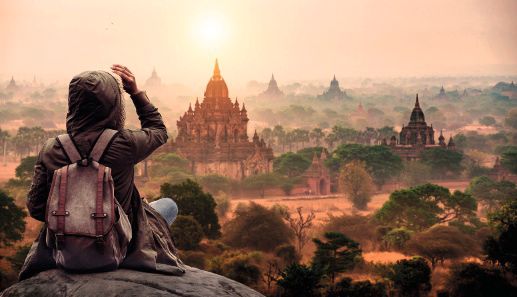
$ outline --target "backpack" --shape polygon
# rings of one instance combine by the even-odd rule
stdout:
[[[51,188],[47,202],[46,213],[46,225],[47,229],[46,242],[48,247],[52,249],[53,257],[58,267],[68,270],[85,272],[90,271],[104,271],[116,269],[126,256],[127,248],[132,236],[131,226],[127,216],[114,196],[114,185],[110,168],[98,163],[117,131],[108,129],[103,131],[94,145],[89,155],[85,158],[81,156],[69,134],[58,135],[57,140],[68,157],[71,163],[54,171]]]

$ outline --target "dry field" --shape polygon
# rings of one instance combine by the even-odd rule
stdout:
[[[4,166],[3,162],[0,162],[0,183],[6,182],[8,180],[15,177],[15,169],[19,164],[19,162],[7,162]]]

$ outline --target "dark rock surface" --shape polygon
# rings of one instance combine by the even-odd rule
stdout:
[[[219,275],[194,268],[189,268],[184,276],[170,276],[122,269],[110,272],[89,274],[71,274],[58,270],[51,270],[43,272],[31,278],[18,283],[5,290],[0,297],[29,296],[39,296],[58,297],[62,296],[73,297],[90,297],[99,296],[103,297],[120,296],[129,297],[136,296],[141,297],[162,296],[195,297],[264,297],[263,295],[244,285]]]

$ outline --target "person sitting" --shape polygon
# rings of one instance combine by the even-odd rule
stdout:
[[[152,104],[144,91],[138,89],[134,75],[127,67],[116,64],[111,67],[113,73],[101,71],[87,71],[79,74],[72,79],[69,85],[68,110],[66,117],[66,130],[77,150],[83,156],[88,156],[100,135],[107,129],[117,130],[98,162],[104,166],[111,168],[114,187],[114,197],[129,220],[131,228],[126,256],[118,267],[151,272],[158,272],[173,275],[182,275],[185,271],[185,267],[177,255],[172,239],[169,228],[178,213],[178,208],[171,198],[162,198],[149,204],[142,199],[134,183],[134,166],[146,158],[159,147],[167,142],[168,135],[161,116],[156,107]],[[47,203],[51,188],[54,171],[72,163],[57,138],[48,139],[38,155],[31,187],[28,194],[27,205],[30,215],[37,220],[45,222]],[[42,271],[57,267],[53,254],[53,247],[47,245],[46,240],[48,229],[44,226],[30,249],[20,273],[20,279],[25,279]],[[124,91],[128,93],[135,107],[141,126],[139,130],[129,130],[124,128],[125,111],[121,87],[117,76],[120,77]]]

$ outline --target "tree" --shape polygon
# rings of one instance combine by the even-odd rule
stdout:
[[[401,158],[394,154],[388,146],[366,146],[358,144],[347,144],[345,145],[340,145],[333,153],[327,162],[330,167],[334,172],[338,171],[342,164],[346,164],[353,160],[357,160],[365,162],[366,168],[373,179],[377,186],[381,186],[389,179],[399,175],[403,167]]]
[[[450,297],[473,297],[496,296],[517,296],[517,289],[511,285],[508,280],[507,281],[499,270],[484,267],[476,263],[468,263],[464,264],[458,265],[452,268],[446,284],[446,288]]]
[[[374,190],[373,180],[368,173],[363,162],[355,160],[349,163],[344,165],[340,171],[338,182],[341,191],[346,193],[347,197],[352,203],[354,207],[360,210],[365,210],[369,201],[370,201]]]
[[[479,118],[479,123],[482,125],[488,126],[492,126],[496,124],[496,121],[494,117],[490,116],[485,116],[480,119]]]
[[[325,132],[320,128],[314,128],[310,133],[310,138],[318,147],[321,145],[321,141],[325,136]]]
[[[395,228],[388,231],[383,237],[384,246],[389,249],[396,250],[400,251],[404,249],[407,243],[410,239],[414,232],[403,227],[401,228]]]
[[[298,252],[301,254],[304,247],[309,240],[308,233],[313,224],[313,220],[315,219],[315,213],[311,210],[307,216],[303,217],[302,207],[298,207],[295,214],[297,215],[293,216],[288,212],[285,218],[287,221],[297,240],[298,246],[297,244]]]
[[[278,173],[286,176],[290,178],[302,175],[309,167],[311,163],[310,159],[307,159],[296,153],[288,152],[278,157],[273,160],[273,167],[274,171]]]
[[[508,146],[502,151],[501,156],[501,165],[509,170],[513,173],[517,173],[517,146]]]
[[[166,176],[172,171],[184,171],[188,170],[189,161],[185,159],[174,153],[165,153],[152,158],[152,162],[157,164],[154,166],[150,166],[150,172],[152,177],[161,177]]]
[[[393,285],[398,297],[417,297],[422,296],[421,293],[425,294],[431,290],[431,270],[423,258],[416,257],[410,260],[405,259],[397,261],[393,266],[393,270],[389,278],[393,281]]]
[[[247,177],[243,180],[241,184],[245,189],[252,190],[258,190],[260,193],[260,197],[264,197],[266,188],[274,187],[279,185],[282,178],[277,174],[266,173],[254,175]]]
[[[441,263],[448,259],[460,259],[469,256],[474,256],[479,254],[479,245],[468,235],[454,227],[446,226],[434,226],[434,227],[420,233],[415,234],[406,244],[405,250],[410,253],[421,256],[429,260],[433,269],[436,267],[436,264]]]
[[[316,270],[317,269],[330,278],[331,283],[333,286],[337,274],[353,268],[356,264],[362,260],[362,252],[358,243],[349,238],[344,234],[336,232],[326,232],[324,234],[325,242],[317,238],[313,240],[316,245],[316,251],[312,260],[312,264]]]
[[[504,180],[502,181],[494,181],[489,178],[485,176],[480,176],[472,179],[466,191],[466,192],[470,194],[480,202],[487,206],[488,211],[491,212],[503,203],[513,198],[517,197],[517,188],[515,184],[509,181]]]
[[[432,184],[426,184],[418,186],[395,191],[390,195],[389,199],[375,214],[376,219],[383,224],[396,227],[405,227],[408,229],[418,231],[431,227],[435,224],[456,221],[465,222],[469,222],[476,216],[477,204],[475,200],[471,195],[457,191],[452,194],[447,188]]]
[[[311,267],[301,264],[296,264],[296,263],[289,266],[281,273],[277,283],[283,290],[283,296],[288,297],[297,297],[301,296],[308,297],[313,297],[317,296],[315,291],[318,289],[321,278],[320,272]]]
[[[274,255],[282,260],[284,267],[285,267],[294,263],[298,263],[300,261],[301,255],[297,253],[296,249],[293,245],[289,244],[285,244],[278,246],[274,251]]]
[[[0,247],[6,246],[10,246],[13,242],[18,241],[22,239],[26,224],[24,219],[27,215],[25,211],[21,208],[16,205],[12,197],[8,196],[8,194],[0,189]]]
[[[212,174],[208,175],[199,177],[199,183],[203,188],[205,190],[210,193],[215,194],[219,192],[223,192],[227,193],[230,191],[231,183],[231,182],[227,177],[215,174]]]
[[[327,154],[328,156],[328,152],[326,148],[318,146],[319,147],[310,147],[302,149],[298,151],[297,152],[298,155],[300,155],[306,159],[312,161],[315,155],[319,156],[323,153]]]
[[[423,163],[429,166],[433,175],[436,176],[452,175],[456,176],[460,174],[463,169],[463,167],[461,163],[463,159],[463,155],[461,152],[439,147],[441,148],[435,148],[424,150],[421,154],[421,158]]]
[[[517,129],[517,108],[513,108],[509,110],[507,115],[505,119],[505,125],[511,128],[516,129]]]
[[[405,186],[411,187],[427,183],[431,176],[431,168],[426,164],[420,161],[409,161],[404,163],[404,169],[401,174],[400,179]]]
[[[250,248],[268,252],[274,250],[277,246],[290,243],[293,237],[293,233],[285,223],[282,217],[279,213],[252,202],[247,206],[238,208],[235,212],[235,217],[224,225],[223,240],[228,245],[239,248]]]
[[[188,250],[192,250],[198,248],[199,244],[202,239],[204,234],[201,226],[192,216],[178,215],[175,221],[171,226],[171,231],[176,244],[179,249]]]
[[[217,215],[215,212],[216,203],[212,195],[202,191],[200,185],[190,179],[179,184],[172,185],[168,183],[161,184],[160,190],[162,197],[170,197],[177,203],[180,215],[190,215],[202,226],[204,234],[209,238],[212,239],[220,237],[220,227]]]
[[[337,283],[334,291],[327,295],[329,297],[387,297],[386,287],[384,283],[378,282],[372,284],[369,280],[363,281],[359,281],[353,282],[351,278],[346,277]]]
[[[323,227],[323,232],[337,232],[345,234],[359,243],[363,249],[374,250],[377,248],[378,242],[378,226],[376,221],[371,216],[349,215],[344,214],[339,216],[334,216],[329,214],[328,222]]]
[[[232,251],[227,251],[222,254],[211,259],[209,265],[209,271],[222,275],[246,285],[252,285],[257,283],[261,277],[260,264],[262,260],[262,255],[258,252]]]
[[[517,249],[517,200],[514,199],[503,204],[499,210],[489,215],[489,223],[494,228],[495,232],[494,236],[490,236],[484,244],[483,248],[488,260],[497,264],[504,269],[510,271],[515,274],[517,274],[517,255],[515,252]]]
[[[31,179],[34,172],[34,167],[37,161],[37,157],[35,156],[31,156],[21,159],[21,160],[20,164],[16,167],[15,172],[15,176],[22,181],[27,181]]]

